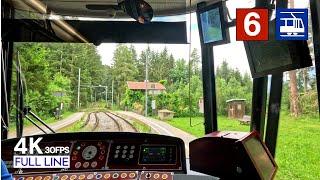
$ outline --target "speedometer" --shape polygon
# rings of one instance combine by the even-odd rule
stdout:
[[[97,153],[97,149],[96,147],[91,145],[92,146],[88,146],[83,150],[82,154],[82,158],[85,160],[89,160],[93,159],[96,155]]]

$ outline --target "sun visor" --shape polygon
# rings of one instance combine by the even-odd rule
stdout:
[[[97,45],[101,43],[155,43],[178,44],[186,44],[187,42],[186,22],[154,22],[143,25],[133,21],[66,21],[74,28],[91,42]]]
[[[187,42],[186,22],[154,22],[147,24],[143,24],[143,25],[133,21],[91,21],[65,20],[64,22],[72,27],[73,32],[77,32],[78,36],[76,36],[72,33],[65,31],[65,28],[61,28],[53,22],[49,20],[45,21],[45,23],[36,23],[36,21],[27,19],[11,20],[5,19],[6,23],[4,23],[10,26],[4,26],[3,32],[8,32],[2,35],[4,41],[21,42],[88,42],[97,45],[101,43],[155,43],[178,44],[186,44]],[[51,24],[50,29],[46,28],[46,24]],[[87,41],[83,41],[77,37],[82,37]]]

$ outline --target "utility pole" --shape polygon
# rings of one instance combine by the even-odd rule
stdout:
[[[61,50],[60,63],[60,75],[62,72],[62,52]]]
[[[108,105],[107,96],[108,88],[109,87],[105,86],[105,95],[106,105]]]
[[[78,82],[78,97],[77,106],[79,110],[80,107],[80,79],[81,73],[81,69],[79,68]]]
[[[113,108],[114,100],[114,80],[112,80],[112,106]]]
[[[93,101],[93,90],[91,86],[90,88],[90,92],[91,100],[91,104]]]
[[[148,53],[146,57],[145,68],[145,74],[146,78],[145,83],[145,117],[149,116],[148,115]]]

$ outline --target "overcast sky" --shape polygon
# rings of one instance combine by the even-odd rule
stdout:
[[[246,72],[250,73],[250,69],[248,64],[243,42],[234,40],[236,39],[236,33],[235,28],[230,28],[230,35],[231,43],[229,44],[214,47],[214,55],[215,67],[221,64],[222,61],[225,60],[229,63],[231,67],[239,69],[242,73]],[[167,47],[169,52],[177,59],[182,58],[188,61],[189,55],[189,44],[149,44],[150,48],[154,50],[159,52],[165,48],[163,47]],[[188,39],[191,44],[191,48],[197,48],[200,54],[200,42],[198,30],[197,25],[197,20],[194,12],[191,16],[191,43],[189,36],[189,27],[190,21],[189,15],[182,17],[172,17],[175,19],[181,20],[186,20],[187,22]],[[102,58],[103,64],[111,65],[112,63],[113,53],[116,47],[116,43],[103,43],[98,46],[98,51]],[[227,3],[231,18],[236,18],[236,8],[249,8],[254,6],[254,0],[228,0]],[[306,8],[309,0],[295,0],[295,7],[302,8]],[[132,44],[136,49],[139,56],[142,51],[147,48],[148,44]]]

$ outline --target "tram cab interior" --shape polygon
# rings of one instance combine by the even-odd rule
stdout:
[[[5,127],[9,124],[9,114],[3,107],[7,107],[11,97],[2,96],[1,101],[2,106],[1,110],[2,124],[1,158],[5,163],[15,179],[130,179],[171,179],[175,180],[202,179],[273,179],[277,171],[277,164],[274,158],[276,146],[279,120],[279,109],[273,107],[281,105],[282,72],[312,65],[310,54],[306,41],[282,42],[272,41],[273,35],[269,36],[271,40],[264,42],[245,42],[246,51],[248,58],[253,79],[252,106],[250,132],[219,131],[217,120],[217,110],[215,84],[213,46],[230,43],[228,29],[236,25],[236,19],[230,18],[229,11],[224,0],[178,0],[174,1],[130,0],[67,1],[43,0],[3,0],[2,5],[1,19],[2,29],[2,70],[1,89],[7,91],[11,83],[11,79],[7,78],[12,70],[13,42],[56,42],[91,43],[97,46],[102,43],[147,43],[188,44],[188,27],[186,21],[173,22],[163,22],[153,21],[153,18],[160,17],[186,15],[196,13],[198,20],[199,35],[201,42],[201,56],[203,87],[205,130],[206,135],[191,142],[187,146],[179,137],[142,133],[116,132],[95,132],[51,133],[39,135],[27,136],[35,139],[43,137],[39,145],[41,149],[50,146],[69,147],[69,152],[54,155],[64,155],[70,157],[70,167],[61,169],[57,168],[47,169],[13,167],[13,156],[21,155],[14,152],[15,146],[23,136],[23,120],[28,112],[23,103],[23,85],[18,85],[17,93],[21,93],[16,107],[21,108],[21,113],[17,120],[17,138],[8,138],[8,131]],[[318,93],[320,89],[320,30],[320,2],[316,0],[310,0],[313,29],[313,37],[315,53]],[[212,10],[217,12],[214,17],[220,21],[220,32],[215,32],[214,37],[207,35],[205,19]],[[284,0],[269,1],[252,0],[257,8],[268,8],[271,13],[278,7],[286,8],[288,1]],[[271,53],[277,51],[277,47],[286,47],[291,62],[285,65],[268,63],[264,61],[279,57],[277,53]],[[264,50],[269,52],[269,58],[263,56]],[[266,95],[268,90],[270,92],[269,101]],[[33,14],[41,14],[40,18]],[[258,50],[261,54],[254,54]],[[272,83],[268,88],[268,81]],[[185,155],[188,149],[189,155]]]

